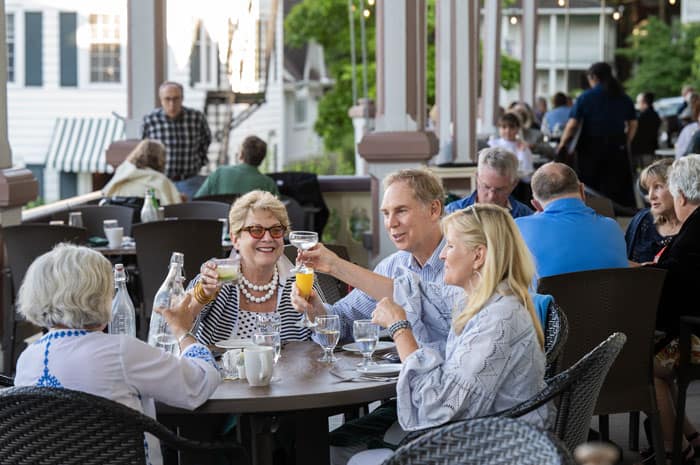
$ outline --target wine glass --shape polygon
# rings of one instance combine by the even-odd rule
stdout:
[[[318,242],[318,233],[311,231],[291,231],[289,237],[290,243],[298,249],[302,251],[308,250],[314,247]],[[301,269],[303,265],[295,266],[291,271],[295,273]]]
[[[328,363],[333,363],[337,361],[337,358],[333,356],[333,351],[339,340],[340,332],[340,321],[338,315],[322,315],[316,317],[315,321],[316,325],[317,342],[320,344],[324,351],[323,356],[317,361]]]
[[[363,356],[363,360],[360,365],[360,369],[367,369],[372,363],[371,358],[378,342],[379,334],[379,327],[370,320],[355,320],[353,323],[353,336],[358,347]]]
[[[295,279],[297,288],[301,297],[307,300],[310,298],[314,281],[314,270],[304,265],[302,265],[296,269]],[[301,319],[297,323],[297,327],[306,327],[310,328],[315,327],[316,323],[310,321],[306,312],[303,312]]]

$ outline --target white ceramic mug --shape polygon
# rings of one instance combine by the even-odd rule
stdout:
[[[123,227],[117,227],[115,228],[111,228],[105,229],[105,234],[108,241],[108,245],[110,249],[117,249],[121,247],[123,239]]]
[[[244,361],[246,378],[251,386],[265,386],[269,385],[272,377],[274,352],[273,347],[265,346],[253,346],[244,349]]]

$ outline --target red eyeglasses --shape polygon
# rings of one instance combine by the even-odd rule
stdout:
[[[241,231],[247,231],[253,238],[258,239],[262,239],[264,236],[266,231],[269,232],[271,237],[275,239],[278,239],[283,237],[287,229],[286,226],[280,225],[275,225],[267,228],[260,225],[253,225],[242,228]]]

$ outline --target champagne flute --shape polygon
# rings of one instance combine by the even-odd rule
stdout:
[[[295,246],[298,250],[302,251],[308,250],[314,247],[318,242],[318,233],[311,231],[292,231],[289,235],[289,239],[291,244]],[[295,273],[301,269],[301,266],[295,266],[291,271]]]
[[[363,356],[363,360],[360,365],[361,370],[366,370],[372,363],[371,358],[378,342],[379,334],[379,327],[370,320],[355,320],[353,323],[353,335],[356,343]]]
[[[310,298],[314,281],[314,270],[302,264],[296,271],[295,278],[297,288],[301,297],[307,300]],[[315,326],[316,324],[310,321],[306,312],[303,312],[301,319],[297,322],[297,326],[311,328]]]
[[[328,363],[333,363],[337,361],[337,358],[333,355],[333,351],[339,340],[340,330],[340,321],[338,315],[324,315],[316,317],[316,326],[317,342],[320,344],[324,351],[323,356],[317,361]]]

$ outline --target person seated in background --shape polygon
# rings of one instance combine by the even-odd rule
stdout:
[[[150,188],[155,189],[155,194],[161,205],[180,203],[182,198],[175,185],[164,173],[166,152],[163,144],[155,140],[146,139],[141,141],[131,152],[123,163],[118,166],[112,178],[101,191],[105,197],[121,196],[126,197],[144,197],[146,191]]]
[[[231,166],[221,166],[209,175],[196,193],[194,198],[211,195],[234,194],[243,194],[255,190],[267,191],[279,197],[279,190],[274,180],[260,172],[259,168],[267,153],[267,143],[256,136],[247,136],[242,143],[238,156],[239,163]]]
[[[663,348],[657,352],[654,365],[655,387],[666,457],[669,458],[672,447],[675,422],[675,397],[674,368],[677,364],[679,356],[677,339],[679,334],[680,316],[685,315],[699,316],[695,306],[687,304],[696,300],[698,282],[700,282],[700,208],[700,155],[690,155],[674,161],[668,172],[668,188],[673,198],[675,215],[682,224],[679,231],[667,246],[663,248],[656,263],[648,266],[667,270],[658,307],[656,328],[665,333],[664,338],[656,345]],[[682,457],[685,463],[694,463],[694,448],[700,452],[700,435],[695,427],[685,418],[683,430],[684,436]],[[685,447],[689,441],[691,446]]]
[[[700,111],[700,100],[692,106],[692,122],[688,123],[682,128],[674,145],[675,158],[677,159],[685,155],[689,152],[689,147],[694,135],[697,131],[699,127]]]
[[[268,192],[256,190],[243,195],[234,202],[229,213],[229,229],[234,248],[240,256],[241,277],[238,283],[228,282],[223,284],[219,281],[215,262],[207,261],[200,268],[201,274],[194,278],[187,289],[193,296],[192,310],[197,317],[194,332],[198,341],[208,345],[231,338],[251,339],[257,324],[257,315],[264,313],[278,313],[281,322],[280,335],[281,340],[309,340],[311,333],[309,328],[297,326],[299,315],[291,305],[291,293],[296,278],[290,271],[293,264],[284,256],[284,237],[290,226],[286,208],[278,198]],[[316,293],[322,296],[320,288],[316,287]]]
[[[654,94],[650,92],[645,92],[637,95],[636,100],[636,105],[639,112],[637,129],[631,142],[630,152],[633,158],[633,165],[641,169],[655,156],[655,152],[658,147],[658,135],[661,124],[661,120],[653,105],[654,99]]]
[[[476,182],[476,190],[469,196],[450,203],[445,209],[446,213],[450,213],[477,203],[491,203],[508,209],[514,218],[530,215],[534,212],[526,205],[511,195],[519,180],[518,171],[519,163],[517,157],[511,152],[505,149],[497,147],[483,149],[479,152],[478,159]]]
[[[518,167],[519,177],[529,177],[534,170],[532,159],[532,154],[528,146],[528,144],[518,138],[520,130],[520,120],[515,113],[509,112],[502,115],[499,119],[499,133],[500,137],[489,139],[488,143],[489,147],[498,147],[503,148],[515,154],[518,159],[519,165]]]
[[[110,262],[98,252],[85,247],[60,243],[51,251],[40,256],[28,268],[17,298],[18,312],[29,321],[48,330],[46,334],[23,351],[18,360],[15,381],[15,386],[34,386],[73,389],[108,398],[156,419],[155,401],[182,408],[194,409],[206,401],[222,381],[211,353],[207,347],[198,343],[189,332],[194,317],[188,308],[190,296],[171,309],[160,309],[178,342],[181,353],[179,357],[126,335],[114,335],[102,333],[111,319],[111,304],[114,291],[114,279]],[[147,463],[162,464],[161,451],[157,440],[148,434],[144,441]]]
[[[540,96],[535,100],[534,117],[535,121],[542,129],[542,124],[544,116],[548,112],[548,107],[547,98]]]
[[[544,115],[541,129],[544,134],[551,138],[560,138],[568,120],[570,109],[566,94],[561,92],[557,92],[552,99],[553,108]]]
[[[648,166],[641,172],[639,181],[642,188],[647,191],[647,199],[650,204],[650,208],[642,209],[633,217],[625,233],[625,239],[627,246],[627,255],[630,262],[641,263],[651,262],[663,247],[665,247],[678,232],[682,224],[675,215],[673,198],[667,187],[667,172],[673,161],[669,159],[662,159]]]
[[[534,258],[537,269],[538,278],[578,271],[606,268],[627,267],[628,263],[623,233],[615,220],[599,215],[584,203],[584,187],[572,169],[563,163],[549,162],[541,167],[533,174],[531,182],[533,197],[532,203],[539,213],[531,216],[519,218],[515,220],[526,243]]]
[[[467,304],[455,309],[444,355],[423,346],[416,339],[404,309],[389,298],[382,299],[373,312],[372,321],[389,330],[403,364],[397,384],[398,422],[403,430],[417,430],[441,425],[449,421],[487,416],[513,407],[529,399],[544,388],[545,356],[543,349],[544,336],[527,289],[535,276],[532,259],[508,211],[495,205],[476,204],[442,219],[447,242],[440,256],[445,266],[444,283],[460,286],[469,297]],[[374,449],[359,453],[350,460],[349,465],[379,464],[393,453],[388,449]],[[553,406],[547,404],[520,418],[542,428],[550,427],[553,417]],[[424,285],[416,275],[408,274],[395,280],[394,286],[418,289]]]

